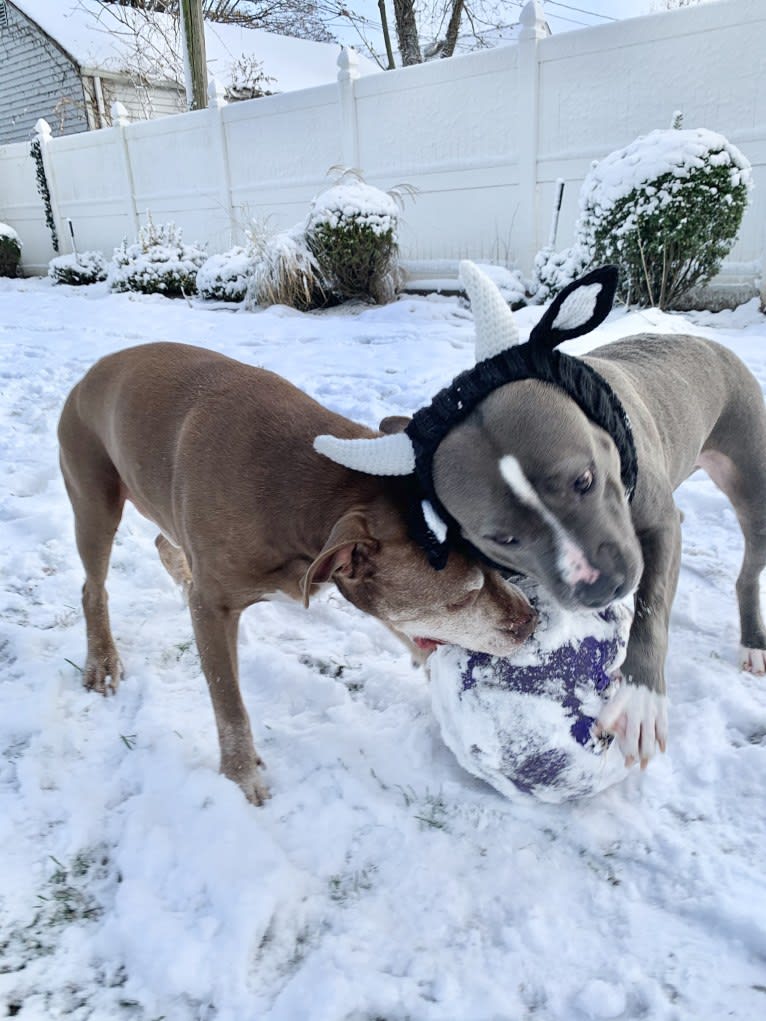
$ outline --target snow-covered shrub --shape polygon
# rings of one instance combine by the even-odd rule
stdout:
[[[16,231],[10,226],[0,222],[0,276],[13,277],[17,275],[18,266],[20,261],[22,244]]]
[[[156,226],[149,216],[146,224],[139,229],[138,240],[129,246],[126,239],[114,252],[113,264],[108,277],[111,288],[117,291],[137,291],[145,293],[159,293],[171,296],[195,293],[197,272],[207,258],[206,251],[196,244],[188,245],[183,243],[181,229],[172,222]]]
[[[198,293],[203,298],[224,301],[239,302],[244,299],[247,292],[250,255],[247,249],[241,246],[236,246],[224,253],[215,254],[208,257],[197,272],[196,283]]]
[[[298,227],[286,232],[270,235],[261,227],[255,227],[250,236],[250,247],[251,259],[246,301],[248,307],[282,304],[304,311],[327,304],[327,297],[322,285],[322,277],[316,259],[307,245],[302,229]]]
[[[509,268],[491,263],[476,262],[482,272],[491,279],[498,289],[501,295],[512,308],[518,308],[527,304],[530,296],[530,282],[526,279],[518,268]]]
[[[48,276],[56,283],[74,285],[86,285],[105,280],[107,276],[107,262],[99,251],[86,251],[81,253],[74,253],[56,257],[50,260],[48,270]]]
[[[576,244],[557,253],[552,246],[547,246],[539,251],[534,259],[532,290],[534,301],[541,304],[551,301],[556,295],[585,271],[590,261],[588,253],[580,244]]]
[[[380,303],[391,301],[395,296],[399,283],[397,235],[401,197],[396,193],[388,193],[367,184],[352,172],[346,172],[338,183],[314,199],[306,228],[306,239],[329,290],[342,300],[355,298]]]
[[[649,133],[593,165],[581,189],[577,241],[588,250],[592,264],[614,262],[620,266],[620,292],[625,301],[668,308],[693,286],[704,284],[714,276],[734,242],[747,202],[751,179],[750,164],[743,154],[721,135],[705,129],[673,128]]]

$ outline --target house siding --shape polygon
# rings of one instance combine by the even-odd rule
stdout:
[[[48,121],[56,135],[85,131],[88,127],[82,85],[76,64],[32,22],[6,0],[7,24],[0,24],[0,144],[31,139],[36,121],[42,117]]]

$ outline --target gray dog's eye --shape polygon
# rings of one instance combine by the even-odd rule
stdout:
[[[592,487],[594,479],[593,473],[591,469],[587,469],[574,480],[573,487],[578,494],[584,494]]]
[[[484,537],[497,544],[507,546],[518,545],[519,541],[518,539],[512,536],[498,534]]]

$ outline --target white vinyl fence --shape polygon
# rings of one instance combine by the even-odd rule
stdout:
[[[566,182],[557,247],[570,245],[577,216],[579,188],[591,162],[657,127],[669,127],[674,111],[683,111],[685,127],[703,127],[720,132],[740,148],[752,163],[756,189],[722,280],[754,290],[766,242],[766,6],[761,0],[723,1],[548,37],[532,2],[522,11],[523,32],[517,44],[358,78],[353,51],[341,51],[337,84],[229,105],[212,90],[210,109],[63,137],[43,137],[45,160],[62,253],[72,249],[65,221],[71,217],[79,248],[110,252],[125,236],[132,237],[148,210],[156,221],[176,220],[188,241],[206,241],[211,252],[224,250],[240,238],[254,216],[282,229],[304,219],[312,197],[331,183],[331,167],[358,167],[368,182],[386,189],[401,183],[417,188],[416,198],[406,201],[401,239],[403,257],[418,261],[471,257],[515,264],[528,274],[536,251],[547,242],[557,178]],[[53,254],[27,143],[0,147],[0,219],[17,229],[24,243],[23,260],[26,272],[42,272]]]

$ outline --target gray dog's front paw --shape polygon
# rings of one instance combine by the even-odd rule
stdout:
[[[606,704],[600,713],[597,726],[599,731],[614,734],[628,767],[639,761],[643,770],[658,748],[664,753],[667,741],[667,697],[641,685],[623,683]]]
[[[760,649],[751,649],[740,645],[740,666],[744,671],[761,676],[766,674],[766,650]]]

